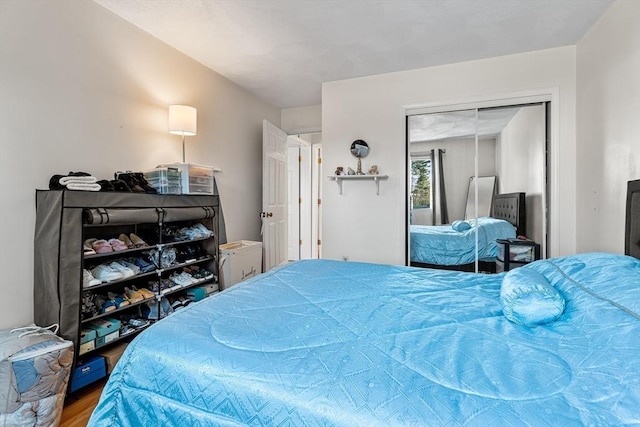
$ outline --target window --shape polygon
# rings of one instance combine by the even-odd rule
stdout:
[[[431,159],[412,159],[411,164],[411,188],[412,204],[414,209],[431,207]]]

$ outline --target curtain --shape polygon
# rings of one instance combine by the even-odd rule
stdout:
[[[444,177],[443,162],[443,155],[447,152],[443,149],[436,149],[431,151],[431,174],[432,172],[431,187],[433,204],[432,207],[433,214],[432,219],[433,225],[440,225],[449,223],[448,215]]]

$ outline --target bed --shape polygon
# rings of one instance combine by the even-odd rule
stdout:
[[[476,252],[476,228],[478,232],[478,259],[485,264],[484,270],[492,270],[497,252],[497,239],[503,239],[514,238],[518,235],[525,235],[526,226],[525,207],[525,193],[507,193],[493,196],[491,217],[480,217],[477,221],[473,220],[467,221],[472,227],[466,230],[458,231],[453,228],[451,224],[438,226],[410,225],[410,265],[418,267],[441,268],[455,269],[465,271],[474,271]]]
[[[187,307],[153,325],[134,339],[116,366],[90,419],[89,426],[131,426],[150,425],[193,426],[360,426],[525,425],[529,426],[632,425],[640,424],[640,377],[638,343],[640,324],[638,294],[640,287],[640,259],[601,252],[538,261],[505,273],[489,275],[398,266],[324,260],[299,261],[275,269]],[[545,299],[527,300],[537,294],[536,286],[553,295],[554,317],[541,319],[538,313],[548,314]],[[529,292],[514,292],[514,286],[531,286],[525,277],[536,282]],[[640,211],[630,214],[638,228]]]

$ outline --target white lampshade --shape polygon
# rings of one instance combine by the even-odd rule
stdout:
[[[193,107],[182,105],[169,105],[169,133],[185,136],[194,136],[197,132],[197,109]]]

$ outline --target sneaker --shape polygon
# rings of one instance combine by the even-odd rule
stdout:
[[[109,266],[123,274],[123,278],[129,278],[134,276],[135,274],[133,270],[119,263],[114,261],[115,262],[110,263]]]
[[[183,287],[185,286],[189,286],[197,282],[197,279],[185,272],[183,272],[178,274],[174,273],[170,278],[174,283]]]
[[[140,274],[141,272],[141,268],[133,263],[125,259],[121,259],[114,261],[122,265],[127,268],[131,269],[134,273],[134,275]]]
[[[201,237],[208,237],[213,236],[214,233],[201,223],[197,223],[191,227],[191,229],[200,234]]]
[[[91,272],[86,269],[83,269],[83,288],[85,288],[98,285],[102,283],[101,280],[95,278],[91,273]]]
[[[100,264],[91,270],[91,274],[96,278],[104,282],[111,282],[117,280],[124,279],[124,274],[120,270],[113,267],[109,264]]]
[[[149,284],[150,290],[156,294],[163,295],[167,293],[181,288],[182,286],[176,284],[170,280],[165,279],[161,279],[156,282],[150,282]]]
[[[156,268],[154,264],[146,259],[142,257],[138,257],[140,258],[130,258],[126,261],[135,264],[140,269],[141,273],[146,273],[155,270]]]
[[[169,301],[173,310],[176,311],[184,307],[183,303],[180,299],[176,298],[170,298]]]
[[[123,337],[132,333],[136,331],[136,328],[133,327],[127,324],[124,324],[120,329],[120,334],[119,332],[120,337]]]
[[[138,329],[148,326],[150,324],[149,320],[142,319],[135,317],[131,317],[126,319],[126,323],[135,328]]]

